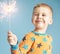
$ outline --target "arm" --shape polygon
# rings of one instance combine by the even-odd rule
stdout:
[[[32,38],[30,34],[27,34],[23,39],[20,44],[16,45],[18,44],[14,45],[12,45],[11,48],[11,53],[14,54],[24,54],[28,53],[28,52],[32,46],[33,43]]]
[[[19,51],[17,42],[17,38],[15,34],[14,34],[10,31],[9,30],[7,39],[9,44],[10,44],[11,48],[10,51],[11,49],[11,54],[13,54],[12,50],[13,52],[13,50],[16,51],[15,54],[19,54]]]

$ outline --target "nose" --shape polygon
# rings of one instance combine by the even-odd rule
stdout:
[[[43,18],[42,14],[38,14],[38,17],[36,17],[40,19]]]

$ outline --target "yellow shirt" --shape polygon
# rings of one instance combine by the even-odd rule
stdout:
[[[35,33],[37,32],[29,32],[29,33],[25,35],[25,36],[19,45],[19,46],[16,50],[12,50],[10,51],[14,54],[52,54],[52,44],[51,46],[52,41],[52,37],[50,35]]]

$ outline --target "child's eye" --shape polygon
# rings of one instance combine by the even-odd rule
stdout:
[[[44,14],[42,14],[42,16],[47,16]]]

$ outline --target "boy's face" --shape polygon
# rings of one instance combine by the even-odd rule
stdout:
[[[35,26],[35,28],[41,28],[39,29],[47,28],[48,24],[52,24],[52,12],[48,7],[44,7],[43,6],[35,8],[33,12],[32,21]]]

